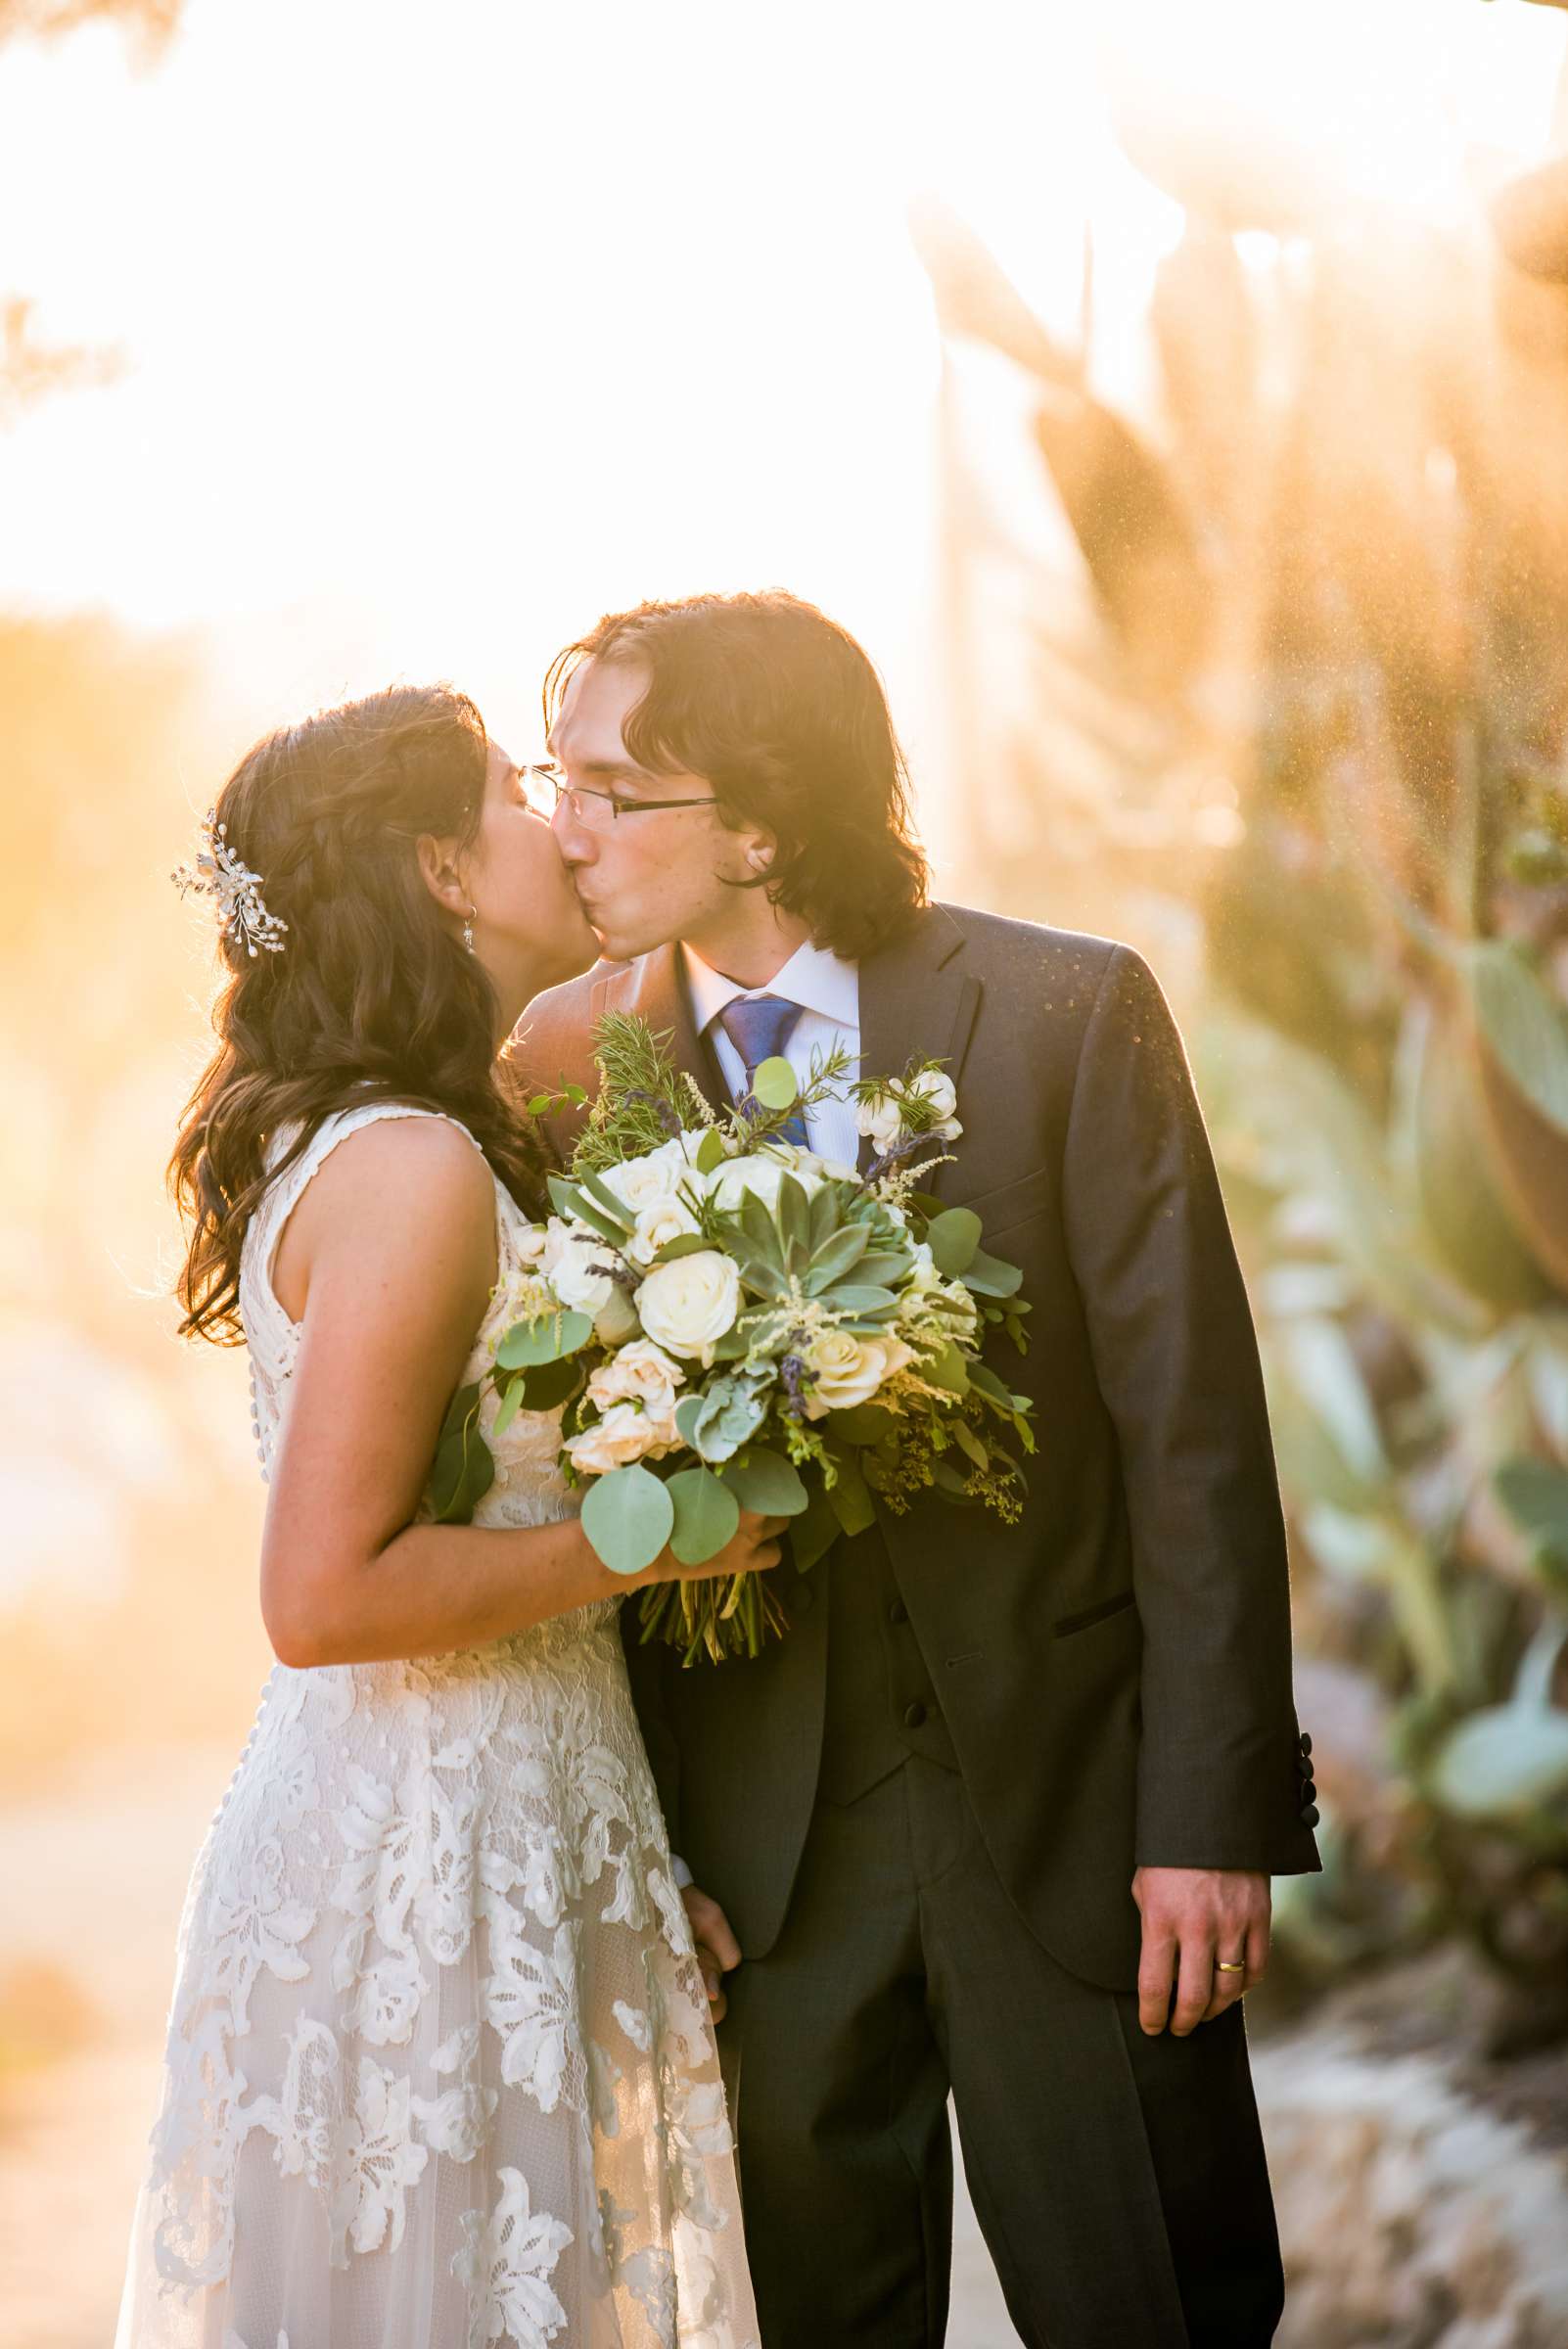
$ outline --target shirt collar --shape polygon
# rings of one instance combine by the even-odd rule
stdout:
[[[742,995],[777,995],[824,1018],[843,1031],[857,1037],[859,1029],[858,966],[809,942],[802,944],[768,984],[749,989],[714,969],[695,949],[683,942],[680,948],[695,1026],[702,1034],[731,1001]]]

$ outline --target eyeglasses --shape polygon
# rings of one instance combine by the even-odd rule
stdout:
[[[587,828],[603,830],[619,818],[644,812],[699,806],[713,807],[716,803],[714,795],[692,798],[647,800],[620,796],[609,790],[569,786],[562,768],[551,762],[537,762],[519,768],[527,800],[536,812],[553,819],[562,802],[566,802],[575,820]]]

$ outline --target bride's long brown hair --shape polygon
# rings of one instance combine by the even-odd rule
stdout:
[[[416,844],[422,834],[473,842],[482,821],[488,739],[475,704],[449,686],[396,687],[326,711],[264,737],[236,767],[215,804],[229,845],[256,875],[268,912],[288,924],[282,951],[250,955],[225,934],[218,949],[225,975],[211,1015],[219,1045],[188,1102],[168,1169],[169,1186],[191,1228],[178,1287],[183,1333],[233,1344],[243,1338],[238,1307],[240,1255],[246,1228],[269,1182],[298,1159],[324,1119],[349,1101],[396,1098],[444,1112],[464,1123],[519,1203],[530,1204],[541,1187],[541,1149],[497,1081],[495,996],[482,966],[447,933],[418,866]],[[284,1128],[299,1128],[286,1153],[269,1167],[268,1148]]]

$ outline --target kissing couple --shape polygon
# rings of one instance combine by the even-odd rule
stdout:
[[[810,605],[777,592],[647,605],[610,618],[557,658],[546,684],[549,764],[519,766],[452,689],[394,688],[268,735],[223,785],[195,872],[218,918],[217,1049],[188,1107],[170,1171],[188,1223],[183,1330],[249,1350],[256,1452],[269,1488],[258,1594],[277,1664],[195,1866],[180,1927],[161,2103],[133,2230],[116,2349],[842,2349],[940,2343],[948,2306],[954,2102],[969,2185],[1019,2338],[1057,2349],[1262,2349],[1279,2321],[1283,2280],[1241,2007],[1268,1958],[1270,1875],[1316,1867],[1311,1749],[1293,1715],[1285,1542],[1252,1323],[1181,1043],[1151,972],[1125,944],[931,901],[889,709],[866,655]],[[1005,1375],[1033,1404],[1038,1443],[1015,1523],[917,1497],[797,1570],[783,1518],[746,1510],[715,1556],[612,1575],[584,1534],[555,1408],[491,1426],[494,1478],[464,1524],[431,1504],[432,1466],[453,1396],[483,1376],[537,1259],[548,1178],[597,1080],[598,1022],[638,1014],[715,1108],[751,1106],[764,1062],[890,1077],[936,1062],[953,1086],[961,1136],[923,1181],[1021,1266],[1033,1342]],[[627,1591],[759,1570],[787,1626],[757,1653],[711,1663],[638,1638]],[[786,1137],[852,1168],[866,1148],[849,1089],[807,1085]]]

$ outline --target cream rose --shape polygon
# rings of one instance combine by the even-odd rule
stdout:
[[[818,1419],[833,1410],[848,1409],[870,1401],[883,1385],[913,1359],[911,1348],[893,1336],[861,1338],[842,1329],[821,1332],[805,1352],[804,1359],[814,1377],[806,1405],[807,1418]]]
[[[637,1310],[648,1337],[674,1354],[712,1363],[715,1345],[734,1325],[740,1307],[739,1275],[733,1261],[717,1251],[702,1249],[651,1269],[636,1292]]]
[[[583,1474],[602,1474],[670,1449],[662,1424],[628,1402],[617,1405],[595,1423],[567,1440],[565,1448],[574,1465]]]
[[[626,1245],[626,1254],[639,1266],[648,1267],[663,1247],[675,1238],[696,1232],[701,1228],[697,1219],[680,1199],[670,1196],[644,1207],[638,1214],[633,1233]]]
[[[597,1366],[588,1379],[587,1396],[603,1412],[622,1403],[638,1403],[648,1417],[669,1424],[672,1431],[677,1387],[683,1384],[686,1375],[678,1363],[646,1337],[626,1345],[612,1359]]]
[[[611,1273],[616,1254],[592,1229],[552,1218],[548,1226],[540,1268],[562,1306],[597,1316],[608,1304],[615,1286]]]

